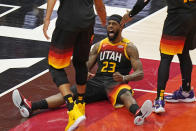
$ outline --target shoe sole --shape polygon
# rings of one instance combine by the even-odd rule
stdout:
[[[12,100],[15,106],[20,109],[21,107],[21,105],[19,105],[23,102],[22,101],[19,91],[17,89],[13,91],[12,96]]]
[[[22,99],[18,90],[17,89],[13,91],[12,96],[12,100],[14,104],[19,110],[22,117],[26,118],[30,116],[30,114],[28,110],[23,106],[21,106],[22,100]]]
[[[161,107],[157,109],[152,110],[154,111],[152,112],[159,113],[164,113],[165,111],[166,110],[162,107]]]
[[[142,125],[144,121],[145,118],[149,116],[152,112],[152,102],[150,100],[146,100],[142,106],[141,109],[141,111],[143,115],[141,116],[137,116],[134,120],[134,124],[137,125]]]
[[[189,103],[194,102],[196,101],[195,97],[191,98],[190,100],[190,98],[182,99],[175,100],[171,100],[165,99],[166,102],[176,103],[181,102]]]
[[[72,131],[76,129],[79,125],[79,124],[83,122],[86,118],[85,116],[82,116],[78,118],[72,126],[70,126],[70,128],[66,131]]]

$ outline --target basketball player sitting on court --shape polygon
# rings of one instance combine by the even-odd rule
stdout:
[[[98,68],[95,76],[87,81],[86,93],[84,97],[86,103],[88,103],[102,100],[109,99],[109,100],[115,108],[125,106],[135,117],[134,124],[138,125],[142,125],[145,118],[151,114],[152,110],[152,103],[149,99],[145,101],[141,108],[137,105],[136,101],[133,97],[133,91],[127,83],[130,81],[137,81],[143,79],[143,69],[141,61],[140,62],[138,51],[134,44],[125,38],[121,37],[122,28],[120,24],[122,17],[118,15],[113,15],[108,18],[107,33],[108,37],[103,40],[99,43],[96,43],[92,49],[87,64],[89,72],[97,62]],[[64,99],[60,93],[37,102],[33,102],[29,101],[20,95],[18,90],[15,90],[12,95],[14,104],[19,108],[20,112],[23,117],[29,117],[32,113],[34,111],[38,109],[43,109],[54,108],[64,104]],[[76,94],[76,88],[72,87],[73,94]],[[129,74],[132,68],[134,72]],[[88,76],[93,76],[90,72]]]

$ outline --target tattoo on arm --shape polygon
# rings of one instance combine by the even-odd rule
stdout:
[[[90,50],[89,60],[87,62],[88,71],[90,71],[93,67],[95,65],[98,53],[99,43],[96,43],[93,47],[91,51]]]

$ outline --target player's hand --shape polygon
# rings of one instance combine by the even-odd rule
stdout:
[[[118,72],[114,72],[116,73],[113,73],[113,79],[118,82],[122,82],[123,80],[123,75]]]
[[[88,79],[90,79],[94,77],[96,75],[90,72],[88,72]]]
[[[51,39],[50,38],[47,33],[48,28],[50,23],[50,20],[44,20],[43,31],[44,35],[47,40]]]
[[[133,19],[129,16],[129,12],[128,9],[126,15],[125,13],[120,23],[121,27],[125,27],[123,26],[128,22],[132,20]]]

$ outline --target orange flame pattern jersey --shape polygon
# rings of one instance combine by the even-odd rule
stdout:
[[[161,39],[160,45],[160,49],[161,53],[169,55],[183,54],[182,53],[184,47],[185,41],[185,37],[183,36],[173,36],[163,35]]]
[[[70,65],[71,56],[72,56],[73,49],[59,49],[53,46],[51,46],[49,50],[48,61],[49,65],[50,65],[55,68],[57,69],[61,69],[66,67]]]
[[[100,42],[99,48],[97,53],[98,53],[97,61],[98,65],[98,68],[96,74],[98,76],[104,76],[111,77],[112,81],[113,80],[112,76],[114,72],[118,72],[123,75],[127,75],[130,73],[132,66],[131,67],[131,62],[126,50],[127,50],[127,47],[130,42],[130,41],[124,38],[123,39],[123,40],[117,43],[111,43],[108,38],[106,38]],[[123,89],[127,89],[131,91],[131,87],[127,84],[122,83],[124,84],[117,83],[117,85],[112,85],[115,86],[111,88],[114,88],[108,92],[108,96],[110,101],[114,107],[118,108],[124,106],[120,103],[117,103],[117,99],[119,92]]]

